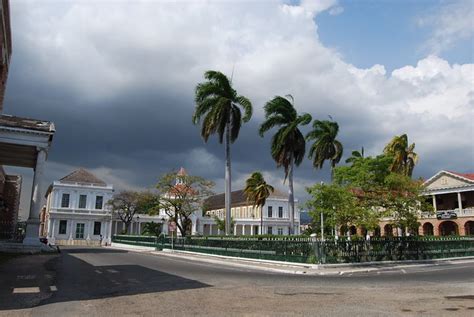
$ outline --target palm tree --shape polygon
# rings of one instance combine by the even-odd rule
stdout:
[[[356,150],[351,152],[351,157],[347,158],[345,162],[355,164],[353,163],[359,160],[364,158],[364,147],[362,147],[360,152]]]
[[[334,170],[335,166],[340,160],[343,154],[343,147],[341,142],[336,139],[339,129],[338,123],[333,121],[323,120],[315,120],[313,123],[313,130],[308,133],[306,137],[306,141],[314,140],[314,142],[310,148],[309,153],[309,158],[313,160],[313,166],[317,169],[321,169],[326,160],[330,161],[331,165],[331,178],[333,178]]]
[[[207,71],[204,75],[206,81],[197,85],[195,91],[195,98],[196,106],[192,120],[194,124],[199,124],[203,117],[202,124],[201,135],[206,143],[212,134],[217,134],[221,145],[225,140],[225,155],[226,159],[225,176],[226,235],[230,235],[231,229],[230,218],[231,220],[231,167],[230,144],[235,142],[238,137],[241,126],[243,122],[248,122],[252,115],[252,105],[248,98],[237,94],[236,90],[232,88],[232,83],[223,73],[216,71]],[[242,117],[241,108],[243,109],[244,114]]]
[[[306,113],[302,115],[298,116],[297,112],[293,104],[295,99],[290,95],[286,95],[287,99],[278,95],[264,105],[265,115],[265,120],[260,127],[259,134],[263,137],[264,133],[275,127],[280,127],[272,138],[271,149],[271,154],[278,167],[283,166],[285,171],[285,181],[288,177],[289,183],[290,231],[291,235],[294,231],[294,204],[293,175],[294,165],[299,166],[303,160],[305,155],[305,148],[306,144],[305,139],[298,126],[306,125],[310,123],[312,119],[311,115]]]
[[[247,201],[253,203],[253,208],[263,208],[266,202],[266,199],[274,192],[274,188],[266,182],[263,176],[260,172],[253,172],[250,177],[246,181],[246,185],[244,191],[247,197]],[[261,216],[260,233],[263,234],[263,210],[260,211]]]
[[[413,172],[414,167],[417,163],[419,158],[417,153],[414,153],[415,143],[409,144],[407,135],[404,134],[399,136],[395,136],[386,146],[384,149],[384,154],[389,155],[393,157],[392,163],[390,167],[390,171],[402,174],[411,177]]]

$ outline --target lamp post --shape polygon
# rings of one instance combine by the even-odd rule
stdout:
[[[136,218],[137,222],[137,231],[138,235],[141,235],[140,221],[139,223],[140,218],[138,214]]]

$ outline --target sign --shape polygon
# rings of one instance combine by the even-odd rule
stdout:
[[[170,222],[168,225],[168,231],[171,232],[175,232],[176,230],[176,223],[174,222]]]

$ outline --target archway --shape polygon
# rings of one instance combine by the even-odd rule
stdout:
[[[353,224],[349,229],[350,235],[353,236],[351,235],[356,235],[357,233],[357,229]]]
[[[393,228],[391,224],[386,224],[384,227],[384,236],[389,236],[389,237],[393,236]]]
[[[443,221],[439,226],[439,231],[441,236],[457,235],[458,233],[458,226],[455,222],[451,221]]]
[[[433,224],[429,223],[431,222],[426,222],[425,224],[424,222],[422,229],[423,227],[423,235],[426,236],[433,236],[434,234],[434,229]]]
[[[381,235],[381,230],[379,226],[377,226],[374,230],[373,236],[374,235],[376,237],[380,237]]]
[[[465,230],[465,234],[466,236],[469,235],[474,235],[474,221],[467,221],[464,226]]]

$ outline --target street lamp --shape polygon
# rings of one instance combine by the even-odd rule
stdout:
[[[140,221],[139,223],[140,218],[138,214],[136,218],[137,222],[137,231],[138,235],[141,235]]]

